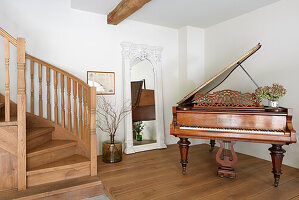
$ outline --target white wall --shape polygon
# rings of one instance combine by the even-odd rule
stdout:
[[[186,26],[178,30],[179,38],[178,42],[179,46],[179,70],[178,68],[179,76],[178,80],[179,84],[179,94],[177,102],[185,96],[191,92],[204,82],[205,78],[204,57],[204,36],[205,34],[203,29],[190,26]],[[191,145],[200,144],[204,142],[204,140],[190,139]]]
[[[173,143],[177,140],[169,134],[169,125],[172,120],[172,116],[171,107],[176,103],[178,91],[173,88],[178,88],[177,80],[178,76],[178,32],[174,29],[127,20],[117,26],[109,25],[106,24],[106,16],[71,9],[70,0],[28,0],[24,1],[14,0],[1,0],[0,13],[0,26],[16,37],[24,37],[26,40],[26,48],[28,53],[57,66],[65,70],[86,81],[86,71],[90,70],[99,71],[115,71],[116,79],[116,95],[111,98],[116,100],[118,103],[122,103],[123,94],[121,43],[125,41],[141,44],[147,44],[153,46],[159,46],[163,47],[162,60],[164,112],[166,143]],[[123,140],[123,124],[119,129],[119,133],[116,139]],[[98,139],[104,140],[109,138],[98,131]]]
[[[205,30],[205,65],[206,79],[212,76],[259,42],[263,45],[261,49],[243,64],[243,65],[257,82],[262,86],[274,83],[280,83],[286,87],[288,91],[287,95],[280,102],[282,106],[294,108],[294,115],[293,122],[296,130],[299,131],[299,125],[298,121],[299,113],[299,92],[298,87],[299,83],[298,79],[299,71],[299,28],[298,24],[299,20],[299,0],[282,0],[278,2],[244,15],[211,27]],[[222,88],[240,89],[243,91],[249,91],[254,92],[255,87],[244,73],[239,69],[233,73],[229,79],[224,82]],[[248,143],[238,143],[236,146],[237,151],[259,157],[264,159],[271,160],[268,149],[271,145]],[[299,143],[284,147],[287,151],[284,158],[284,164],[299,168]]]
[[[191,92],[197,87],[204,81],[204,29],[188,26],[178,29],[179,39],[179,84],[179,92],[181,99],[186,95]]]

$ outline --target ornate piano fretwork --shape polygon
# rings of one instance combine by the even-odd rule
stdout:
[[[195,99],[196,105],[195,103],[194,107],[234,107],[253,108],[253,107],[260,108],[264,106],[260,106],[259,102],[256,97],[254,93],[243,93],[238,91],[228,90],[222,90],[216,92],[203,94],[197,93],[195,95]]]

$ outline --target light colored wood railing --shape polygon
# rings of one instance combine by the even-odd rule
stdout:
[[[8,122],[12,121],[10,107],[11,94],[10,81],[10,72],[15,69],[10,68],[10,44],[14,45],[17,49],[17,76],[18,81],[17,88],[17,115],[18,137],[18,189],[22,190],[26,189],[26,83],[30,83],[30,94],[27,103],[30,107],[28,112],[51,121],[56,124],[64,128],[71,134],[83,145],[86,152],[91,161],[91,176],[97,175],[97,161],[96,118],[96,87],[90,87],[83,81],[69,73],[61,69],[30,55],[25,53],[25,39],[21,38],[16,39],[0,27],[0,34],[4,39],[5,76],[5,121]],[[30,64],[26,70],[30,70],[29,80],[26,81],[25,71],[26,61]],[[38,112],[34,107],[36,101],[38,104]],[[43,91],[46,91],[46,98],[43,99]],[[38,85],[35,84],[34,79],[38,79]],[[46,77],[43,77],[43,70],[45,70]],[[37,70],[35,73],[35,63],[37,66]],[[35,91],[38,91],[38,95],[35,96]],[[44,80],[47,85],[42,85]],[[42,109],[44,104],[47,109]],[[51,96],[55,99],[51,102]],[[52,103],[54,109],[52,110]]]
[[[17,46],[17,56],[18,78],[18,82],[17,107],[17,111],[18,131],[18,189],[21,190],[25,190],[26,188],[26,99],[25,76],[25,39],[23,38],[18,38],[17,41],[18,45]]]
[[[6,123],[12,121],[11,116],[12,115],[10,102],[11,98],[11,88],[10,71],[17,71],[17,124],[18,128],[17,143],[17,171],[17,184],[18,190],[22,190],[26,189],[26,99],[25,76],[25,38],[18,38],[16,39],[9,34],[4,30],[0,27],[0,34],[4,39],[4,47],[5,69],[5,106],[4,119]],[[10,64],[11,55],[10,54],[10,44],[14,45],[17,49],[17,54],[16,58],[17,62],[17,69],[11,67]]]
[[[31,74],[29,82],[33,83],[35,75],[38,75],[39,85],[37,86],[31,83],[30,111],[31,113],[47,119],[61,126],[73,134],[74,137],[83,144],[88,151],[87,153],[91,161],[91,175],[96,175],[97,171],[96,124],[96,88],[88,85],[83,81],[59,68],[52,65],[28,54],[26,54],[26,59],[29,61],[30,65]],[[34,102],[39,102],[39,112],[35,112],[34,106]],[[34,96],[34,92],[37,88],[39,91],[38,101]],[[36,63],[38,67],[38,73],[34,73],[34,66]],[[47,96],[43,100],[43,91],[46,91]],[[47,110],[43,111],[43,105],[46,105]],[[43,71],[46,71],[46,77],[43,77]],[[43,85],[43,78],[45,78],[46,85]],[[55,98],[51,102],[51,97]],[[59,118],[59,112],[60,114],[60,121]]]

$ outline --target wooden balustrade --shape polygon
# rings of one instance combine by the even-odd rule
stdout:
[[[0,36],[4,37],[5,78],[5,121],[11,121],[11,112],[10,107],[11,90],[10,71],[15,69],[10,68],[10,44],[13,44],[17,49],[17,118],[18,134],[17,138],[18,144],[17,146],[18,150],[17,160],[18,164],[17,181],[18,189],[22,190],[26,189],[26,98],[25,61],[29,61],[30,76],[28,76],[30,84],[30,95],[28,101],[30,106],[28,112],[38,116],[44,118],[43,106],[46,105],[46,119],[50,120],[64,128],[84,146],[87,154],[91,161],[91,175],[97,175],[97,156],[96,123],[96,87],[90,87],[84,82],[76,77],[52,65],[25,53],[25,40],[22,38],[15,39],[0,27]],[[38,81],[38,87],[34,84],[35,77]],[[43,99],[43,91],[46,91],[46,99]],[[38,103],[38,113],[35,109],[35,103]],[[35,63],[38,68],[35,72]],[[38,91],[38,95],[35,95],[35,91]],[[46,72],[45,77],[42,71]],[[43,81],[47,83],[44,86]],[[52,100],[50,96],[54,97]]]
[[[77,140],[82,142],[88,151],[87,153],[91,160],[91,173],[96,175],[96,160],[97,152],[96,128],[96,89],[87,85],[86,83],[70,74],[54,66],[36,58],[26,53],[26,57],[30,62],[33,67],[36,62],[38,65],[39,93],[39,99],[38,99],[40,111],[38,115],[43,117],[43,112],[42,107],[44,102],[47,108],[47,112],[46,119],[50,120],[53,119],[50,113],[54,113],[54,123],[67,129]],[[35,90],[31,88],[31,94],[32,94],[30,103],[33,104],[35,100],[33,92]],[[47,90],[46,103],[43,99],[42,91]],[[46,77],[43,76],[44,67],[46,71]],[[45,77],[46,81],[46,85],[42,84]],[[60,96],[60,107],[58,104],[59,94]],[[54,101],[49,97],[54,96]],[[31,80],[35,79],[33,74]],[[52,81],[51,74],[53,74],[53,79]],[[60,112],[60,121],[58,116]],[[58,77],[60,77],[60,81],[58,81]],[[57,92],[60,88],[60,93]],[[51,104],[55,105],[52,108]],[[54,93],[50,92],[54,90]]]
[[[39,93],[39,105],[40,109],[39,116],[43,117],[43,109],[42,111],[43,103],[43,90],[46,89],[47,93],[46,102],[47,112],[46,119],[51,120],[52,107],[51,106],[51,83],[53,83],[54,91],[53,95],[54,97],[54,102],[52,102],[54,105],[54,122],[58,124],[72,132],[80,138],[85,141],[88,136],[86,136],[88,131],[87,126],[89,127],[87,113],[90,113],[90,88],[87,84],[79,79],[69,75],[69,74],[61,70],[57,70],[57,68],[34,57],[26,54],[26,58],[30,61],[31,71],[34,71],[34,64],[37,63],[38,65]],[[34,88],[32,85],[31,90],[30,104],[34,104]],[[43,86],[43,73],[42,75],[43,68],[46,68],[46,86]],[[67,107],[67,120],[65,113],[65,89],[66,89]],[[58,89],[60,89],[60,96],[61,104],[59,108],[58,104]],[[30,77],[31,79],[31,83],[33,83],[34,77],[34,72]],[[59,111],[61,114],[61,119],[59,123],[58,116]],[[53,80],[51,80],[51,71],[53,71]],[[65,86],[65,76],[67,81],[66,87]],[[58,79],[60,75],[60,86]]]
[[[26,98],[25,75],[25,38],[18,38],[16,39],[9,34],[4,30],[0,27],[0,34],[4,39],[4,48],[5,70],[5,97],[4,101],[5,105],[5,122],[9,122],[13,120],[11,117],[12,114],[17,115],[17,186],[18,190],[26,190]],[[11,113],[11,104],[10,106],[11,96],[10,73],[11,69],[17,71],[17,109],[16,113]],[[16,59],[17,63],[17,68],[10,68],[10,44],[14,45],[17,49],[17,55]]]

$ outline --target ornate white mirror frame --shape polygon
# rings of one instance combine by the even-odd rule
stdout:
[[[131,154],[137,152],[149,150],[156,149],[166,148],[164,137],[164,130],[163,107],[162,82],[162,71],[161,56],[162,48],[145,45],[136,44],[130,43],[121,43],[122,48],[123,68],[124,94],[124,104],[131,102],[131,68],[140,61],[147,60],[152,64],[154,72],[155,78],[155,102],[156,124],[156,143],[147,144],[134,146],[133,143],[132,117],[132,112],[128,114],[125,118],[125,148],[124,152],[127,154]]]

